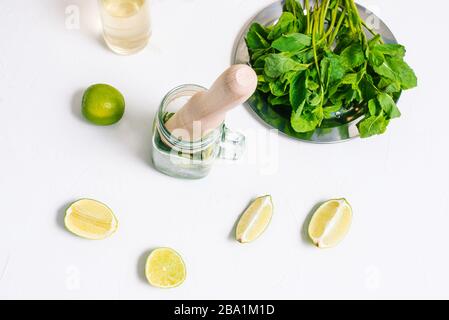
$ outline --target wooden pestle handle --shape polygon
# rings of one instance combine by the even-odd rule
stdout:
[[[246,65],[234,65],[229,68],[217,79],[209,90],[195,94],[186,104],[167,121],[165,125],[168,130],[183,140],[198,140],[204,135],[220,126],[225,121],[226,112],[244,102],[255,92],[257,85],[257,76],[254,70]]]

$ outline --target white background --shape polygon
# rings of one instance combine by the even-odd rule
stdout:
[[[150,45],[138,55],[123,57],[111,53],[102,42],[96,0],[21,0],[0,2],[0,298],[214,299],[385,298],[449,298],[449,271],[448,230],[449,223],[448,80],[447,1],[432,1],[431,9],[407,0],[378,0],[360,1],[380,15],[408,50],[407,59],[419,76],[419,88],[403,94],[399,105],[404,117],[394,121],[384,136],[334,145],[312,145],[280,137],[268,144],[267,130],[244,106],[232,111],[227,120],[229,127],[257,132],[247,144],[259,154],[255,162],[245,159],[236,165],[218,164],[206,179],[199,181],[182,181],[164,176],[152,168],[150,158],[152,119],[164,93],[178,84],[195,83],[207,86],[229,65],[234,40],[244,23],[272,0],[154,0],[151,5],[154,33]],[[354,221],[349,235],[338,248],[322,251],[311,246],[300,233],[312,207],[321,201],[335,197],[346,197],[353,205]],[[104,241],[94,242],[81,239],[65,231],[61,223],[64,207],[82,196],[98,199],[113,208],[120,222],[119,233]],[[112,84],[124,93],[127,103],[126,115],[117,126],[96,128],[80,117],[80,100],[83,89],[97,82]],[[151,248],[170,245],[181,253],[187,263],[188,277],[183,286],[170,290],[154,289],[143,278],[143,263]],[[267,232],[254,244],[241,245],[232,239],[233,224],[252,198],[272,193],[275,204],[274,218]],[[80,8],[80,30],[66,28],[66,7],[74,4]]]

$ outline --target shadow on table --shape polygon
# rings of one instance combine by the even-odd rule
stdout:
[[[146,261],[151,252],[155,250],[157,248],[152,248],[148,250],[147,250],[140,255],[138,260],[137,267],[137,272],[138,278],[142,281],[146,283],[148,283],[148,281],[145,274]]]
[[[118,135],[117,139],[121,144],[127,148],[126,152],[130,152],[136,156],[141,161],[152,168],[154,168],[152,160],[152,150],[153,122],[154,116],[151,108],[146,112],[133,110],[130,106],[129,109],[125,114],[124,118],[120,121],[118,130],[113,132]]]
[[[70,205],[76,201],[77,200],[73,200],[68,202],[67,202],[57,210],[56,221],[57,226],[63,230],[66,230],[64,219],[65,219],[66,211]]]
[[[326,201],[324,200],[319,202],[311,209],[306,217],[301,229],[301,238],[302,242],[308,245],[309,245],[313,244],[309,236],[308,232],[308,228],[312,218],[317,209]]]
[[[255,201],[257,197],[253,197],[253,199],[243,208],[242,209],[240,213],[236,218],[233,226],[231,230],[228,235],[228,240],[234,242],[236,241],[236,230],[239,222],[245,212],[249,207],[253,201]]]
[[[124,116],[118,123],[110,126],[97,126],[90,123],[83,117],[81,109],[82,109],[82,100],[84,92],[87,88],[77,90],[73,95],[70,106],[72,115],[84,124],[93,126],[99,130],[108,131],[110,134],[110,138],[126,148],[125,152],[130,152],[135,155],[144,163],[154,168],[152,161],[152,146],[153,124],[155,113],[153,108],[148,108],[148,111],[143,112],[131,104],[127,104]]]
[[[85,120],[82,115],[81,108],[82,100],[85,89],[78,89],[72,97],[71,102],[71,111],[74,116],[79,120],[84,122]]]
[[[49,12],[53,15],[56,20],[58,25],[65,27],[66,31],[74,33],[78,32],[96,42],[104,49],[109,51],[109,50],[102,36],[100,14],[98,6],[98,1],[74,0],[53,0],[54,4],[53,6],[46,6],[50,8]]]

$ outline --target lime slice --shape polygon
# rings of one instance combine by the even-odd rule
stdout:
[[[352,209],[346,199],[338,199],[332,200],[326,202],[319,207],[314,214],[309,225],[308,233],[314,244],[320,248],[329,248],[334,247],[340,243],[349,231],[352,219]]]
[[[186,268],[181,256],[174,250],[169,248],[159,248],[152,251],[148,257],[146,263],[145,271],[148,282],[152,285],[159,288],[171,288],[179,286],[185,281],[186,275]]]
[[[107,238],[117,230],[118,226],[118,222],[111,209],[109,209],[104,203],[89,199],[81,199],[70,205],[66,212],[64,222],[67,229],[71,232],[81,237],[92,240],[99,240]]]
[[[94,124],[99,125],[111,125],[117,123],[123,116],[125,109],[125,101],[123,95],[118,90],[111,86],[106,84],[96,84],[89,87],[84,93],[82,101],[82,112],[85,118]]]
[[[272,197],[268,195],[269,196],[260,197],[250,204],[250,205],[242,215],[238,223],[236,230],[236,240],[242,243],[247,243],[251,242],[255,240],[265,231],[268,226],[270,222],[272,217],[273,209]]]

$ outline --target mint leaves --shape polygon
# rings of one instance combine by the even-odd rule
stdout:
[[[307,69],[308,65],[299,62],[289,57],[285,56],[281,54],[268,54],[265,58],[265,68],[264,66],[265,75],[271,78],[278,78],[288,72],[295,71],[302,71]]]
[[[301,50],[310,46],[311,44],[311,37],[300,33],[292,33],[294,34],[284,35],[274,41],[271,46],[275,49],[281,52],[295,53]]]
[[[336,113],[346,111],[356,107],[363,107],[365,116],[358,126],[361,137],[365,138],[384,133],[390,121],[402,116],[395,102],[403,90],[411,89],[417,86],[417,78],[410,66],[404,61],[406,51],[403,46],[395,44],[384,44],[380,36],[369,30],[375,36],[369,41],[367,37],[365,24],[361,19],[353,0],[316,0],[312,8],[308,0],[304,0],[305,10],[297,0],[285,0],[283,14],[275,25],[266,27],[256,23],[251,26],[246,37],[252,65],[259,77],[258,91],[271,105],[291,112],[291,127],[298,133],[313,132],[326,119],[332,119]]]

